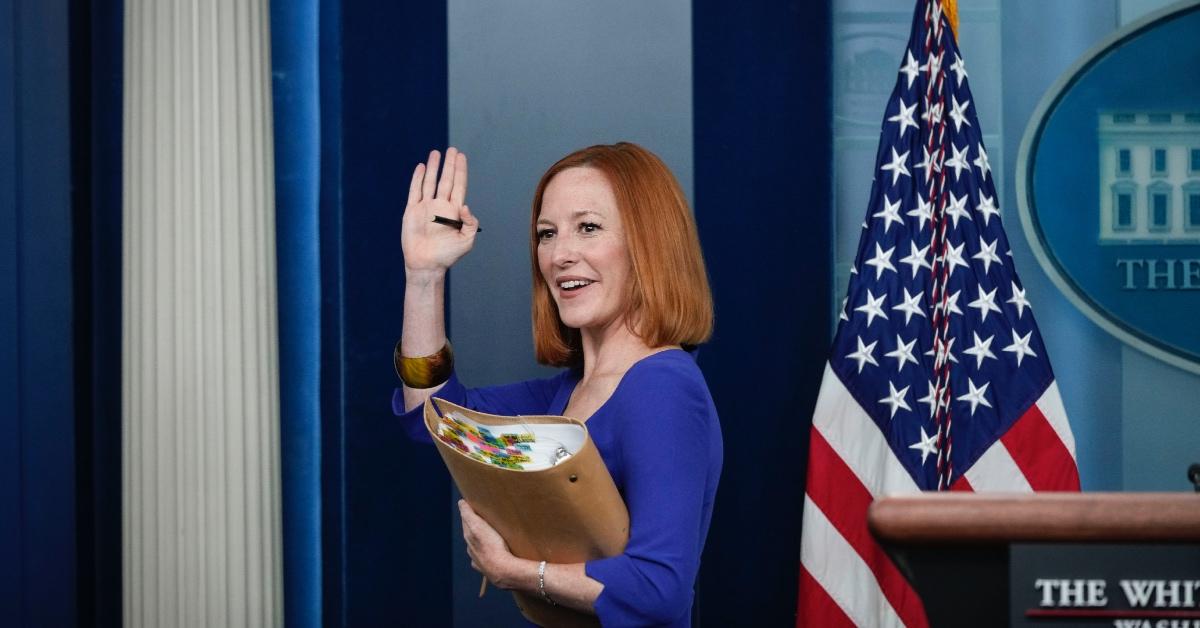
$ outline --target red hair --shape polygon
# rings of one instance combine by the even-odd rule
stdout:
[[[636,144],[623,142],[611,145],[596,145],[573,152],[550,167],[539,181],[532,204],[530,239],[533,289],[532,316],[535,353],[538,362],[554,366],[578,366],[582,364],[582,345],[579,330],[566,327],[560,318],[548,284],[542,276],[537,262],[537,224],[545,190],[552,179],[566,168],[590,167],[604,174],[614,192],[632,265],[632,278],[626,302],[626,315],[634,332],[651,348],[673,345],[695,346],[710,338],[713,325],[713,304],[695,221],[682,190],[672,173],[656,155]]]

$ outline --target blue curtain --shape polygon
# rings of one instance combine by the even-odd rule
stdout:
[[[319,224],[321,133],[319,91],[319,0],[297,0],[270,4],[273,90],[279,323],[283,545],[285,619],[288,626],[319,626],[322,618],[321,573],[321,501],[320,344],[321,304]]]
[[[799,535],[809,428],[829,344],[831,276],[830,170],[831,132],[830,2],[731,3],[696,0],[692,3],[695,179],[696,214],[713,289],[717,323],[713,341],[703,347],[699,360],[724,425],[725,465],[700,574],[697,620],[704,626],[747,625],[782,626],[794,623],[798,585]],[[800,290],[769,290],[762,273],[786,276]],[[755,429],[746,429],[745,391],[755,390]],[[742,181],[732,185],[724,173],[741,170],[744,163],[757,164]],[[788,438],[763,440],[762,433],[787,434]]]
[[[451,621],[449,484],[433,449],[409,441],[391,416],[389,398],[396,381],[390,365],[392,346],[398,336],[404,282],[399,246],[398,172],[408,169],[432,147],[446,146],[446,7],[444,1],[426,4],[375,2],[342,4],[341,0],[301,0],[271,5],[281,378],[285,613],[289,626],[381,625],[398,622],[437,626]]]
[[[76,517],[76,421],[72,213],[70,112],[69,7],[65,0],[0,0],[0,623],[7,625],[72,625],[83,622],[76,605],[79,570]]]

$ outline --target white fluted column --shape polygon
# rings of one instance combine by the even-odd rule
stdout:
[[[126,626],[281,626],[282,594],[276,286],[268,12],[267,0],[125,0],[125,37],[123,231],[123,477],[124,613]]]

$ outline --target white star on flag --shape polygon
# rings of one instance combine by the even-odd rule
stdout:
[[[892,161],[888,164],[881,166],[882,171],[892,171],[892,184],[895,185],[901,175],[907,176],[911,176],[907,168],[906,162],[909,152],[907,151],[900,155],[893,147],[892,152]]]
[[[932,348],[924,354],[927,356],[934,357],[935,368],[942,368],[947,357],[951,363],[958,363],[958,360],[952,352],[953,343],[958,339],[952,337],[945,344],[935,343],[936,351]]]
[[[978,143],[977,146],[977,157],[972,163],[978,167],[980,171],[980,177],[986,179],[990,172],[990,165],[987,154],[982,143]]]
[[[918,450],[921,454],[921,464],[924,465],[929,455],[938,453],[936,444],[937,436],[936,432],[932,435],[927,435],[923,427],[921,427],[921,437],[919,441],[909,446],[910,449]]]
[[[964,217],[971,221],[970,211],[966,209],[966,204],[969,198],[966,194],[961,197],[956,196],[952,191],[949,195],[950,202],[945,211],[948,216],[952,217],[953,221],[953,226],[956,230],[958,227],[959,219]]]
[[[944,104],[940,103],[931,103],[927,102],[926,112],[920,118],[925,122],[927,126],[936,126],[942,122]]]
[[[967,160],[967,153],[970,148],[965,148],[961,150],[956,146],[952,146],[953,156],[945,161],[944,167],[953,168],[956,182],[960,178],[962,170],[967,169],[969,170],[970,166]],[[957,227],[957,220],[954,225]]]
[[[944,307],[949,315],[956,314],[962,315],[963,311],[957,306],[957,302],[962,290],[960,290],[947,297],[945,303],[935,302],[934,309],[936,313],[941,311]],[[953,342],[953,338],[951,338],[951,343]]]
[[[970,99],[966,100],[960,103],[956,96],[952,98],[952,106],[949,114],[956,127],[956,131],[960,131],[963,124],[970,125],[970,122],[966,119],[965,110],[970,104]]]
[[[922,161],[916,164],[915,168],[923,170],[925,174],[924,178],[927,183],[933,173],[942,171],[940,162],[933,161],[933,157],[927,147],[923,147],[923,157]],[[930,219],[927,216],[926,220]]]
[[[947,251],[945,257],[945,262],[949,267],[948,271],[951,277],[958,267],[969,268],[969,264],[963,259],[963,250],[965,246],[965,241],[956,246],[950,246]]]
[[[886,293],[881,294],[877,299],[869,289],[866,296],[867,300],[863,305],[855,308],[855,311],[861,311],[867,314],[868,319],[867,326],[868,328],[877,316],[885,319],[889,318],[883,310],[882,306],[886,299]]]
[[[901,99],[899,112],[895,115],[888,118],[888,121],[900,123],[899,135],[903,135],[908,126],[915,128],[919,126],[915,121],[914,114],[917,104],[915,101],[910,107],[905,105],[903,99]]]
[[[979,204],[976,206],[976,210],[982,216],[985,227],[989,226],[991,216],[1001,213],[994,202],[993,198],[981,192]]]
[[[860,335],[857,339],[858,349],[854,352],[847,355],[846,358],[856,360],[858,364],[858,371],[860,374],[866,363],[878,366],[878,363],[873,356],[873,351],[878,341],[873,341],[868,345],[864,344]]]
[[[932,382],[928,382],[928,391],[926,396],[918,399],[919,403],[927,404],[929,408],[930,419],[934,416],[935,407],[940,404],[938,403],[937,390]]]
[[[973,331],[974,341],[974,346],[963,351],[964,354],[975,356],[977,360],[976,368],[979,369],[986,358],[996,359],[995,354],[990,350],[990,346],[994,339],[994,335],[990,336],[985,340],[981,340],[977,332]]]
[[[932,209],[930,203],[918,195],[916,207],[906,212],[906,215],[918,218],[918,229],[922,229],[928,225],[932,217]]]
[[[920,306],[920,302],[923,298],[924,292],[919,290],[915,295],[910,295],[908,289],[903,289],[904,294],[903,303],[892,307],[893,310],[899,310],[905,314],[905,326],[909,323],[913,315],[926,317]]]
[[[983,236],[979,236],[979,242],[980,250],[977,254],[970,256],[974,259],[980,259],[984,265],[984,273],[987,274],[989,272],[991,263],[1000,263],[1001,261],[996,251],[998,240],[988,243],[984,240]]]
[[[955,60],[949,69],[956,74],[956,79],[957,85],[961,86],[962,81],[968,76],[963,62],[960,56],[956,53],[954,56]]]
[[[894,350],[885,354],[885,357],[891,357],[897,360],[897,371],[901,371],[907,362],[919,364],[913,354],[913,348],[916,343],[915,338],[907,343],[904,342],[899,334],[896,335],[897,348]]]
[[[904,64],[900,69],[900,73],[904,75],[907,79],[907,83],[908,89],[912,87],[913,80],[917,77],[920,72],[917,62],[910,51],[906,51],[906,60]]]
[[[968,402],[971,407],[970,413],[972,417],[980,404],[991,409],[991,403],[987,401],[985,395],[990,382],[985,382],[982,386],[977,388],[972,379],[968,377],[969,392],[956,398],[959,400]]]
[[[1013,296],[1005,302],[1014,305],[1017,309],[1018,319],[1022,318],[1024,309],[1031,306],[1025,295],[1025,290],[1017,286],[1016,281],[1011,282]]]
[[[892,382],[889,381],[890,394],[886,397],[879,400],[879,403],[890,406],[890,418],[894,418],[898,408],[902,408],[911,412],[911,408],[907,403],[905,399],[906,394],[909,389],[909,385],[898,391]]]
[[[898,224],[903,225],[903,220],[899,215],[899,210],[901,206],[901,201],[893,202],[885,197],[884,202],[884,208],[878,212],[872,215],[872,217],[885,219],[884,233],[887,233],[893,222]]]
[[[979,296],[976,300],[969,303],[967,307],[979,308],[981,320],[986,321],[989,312],[995,312],[1000,313],[1001,309],[995,303],[995,296],[997,289],[993,288],[990,292],[985,292],[981,287],[979,290]]]
[[[928,256],[929,244],[922,248],[918,249],[914,241],[910,241],[910,254],[900,260],[900,262],[911,266],[913,279],[917,276],[918,270],[921,268],[933,270],[927,258]]]
[[[938,53],[936,54],[932,54],[928,57],[928,61],[919,68],[925,75],[935,75],[940,72],[942,59],[944,53]]]
[[[875,256],[864,263],[875,268],[877,273],[876,278],[879,279],[882,274],[888,269],[896,273],[897,270],[890,260],[894,252],[895,247],[890,248],[885,252],[878,243],[875,244],[876,250]]]
[[[1013,343],[1001,349],[1006,352],[1014,352],[1018,368],[1024,356],[1037,357],[1037,355],[1030,347],[1030,340],[1032,335],[1032,331],[1023,336],[1019,336],[1014,328],[1012,332]]]

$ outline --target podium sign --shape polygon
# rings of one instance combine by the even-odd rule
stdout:
[[[1073,628],[1200,628],[1200,545],[1140,544],[1059,544],[1015,543],[1010,548],[1010,627],[1069,626]]]
[[[921,597],[931,626],[1048,626],[1138,628],[1200,628],[1200,493],[1073,493],[985,494],[944,492],[880,498],[869,507],[868,526]]]

